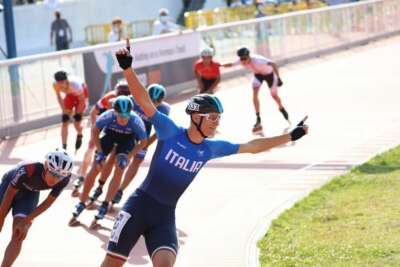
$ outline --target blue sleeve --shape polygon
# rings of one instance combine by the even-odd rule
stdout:
[[[166,115],[169,116],[170,110],[171,109],[169,104],[162,102],[157,108],[157,110]]]
[[[238,152],[240,144],[234,144],[227,141],[217,140],[209,140],[209,147],[212,153],[211,159],[212,158],[217,158],[226,156],[230,155],[235,154]]]
[[[147,137],[145,126],[143,121],[140,117],[136,116],[135,116],[133,120],[133,128],[136,135],[139,140],[143,140],[148,138]]]
[[[162,140],[168,139],[172,136],[177,135],[179,132],[179,127],[166,115],[158,111],[154,112],[156,113],[148,120],[153,124],[157,137],[157,139]]]
[[[109,110],[105,112],[104,113],[97,117],[96,122],[96,126],[98,129],[102,129],[106,126],[110,124],[113,120],[113,110]]]

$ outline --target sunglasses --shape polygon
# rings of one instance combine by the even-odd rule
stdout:
[[[124,119],[128,119],[130,117],[130,113],[121,113],[117,112],[117,116]]]
[[[198,114],[199,116],[204,117],[209,121],[214,122],[218,122],[220,120],[221,116],[220,114],[213,114],[209,113],[207,114]]]
[[[48,170],[51,175],[60,180],[63,180],[65,177],[61,175],[50,170]]]
[[[247,57],[240,57],[240,61],[246,61],[250,58]]]

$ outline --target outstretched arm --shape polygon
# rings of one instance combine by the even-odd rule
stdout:
[[[260,138],[254,139],[245,144],[241,144],[237,153],[258,153],[266,151],[270,149],[287,143],[291,141],[295,141],[299,139],[308,133],[308,126],[303,124],[307,118],[307,115],[303,120],[298,123],[296,127],[290,133],[282,135],[269,138]]]
[[[245,144],[241,144],[239,148],[238,153],[258,153],[266,151],[277,146],[278,146],[282,145],[292,140],[291,139],[290,134],[284,134],[286,135],[282,135],[269,138],[260,138],[254,139]]]
[[[230,67],[234,66],[234,63],[224,63],[226,64],[221,64],[221,67]]]
[[[136,74],[131,66],[132,62],[132,57],[130,53],[130,46],[129,39],[127,39],[127,45],[125,49],[119,50],[116,54],[117,59],[120,66],[124,71],[123,72],[124,76],[128,82],[129,88],[131,93],[146,115],[148,117],[152,117],[156,113],[156,109],[143,85],[140,82]]]

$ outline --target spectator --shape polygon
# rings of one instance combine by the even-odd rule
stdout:
[[[51,45],[53,45],[54,41],[54,37],[55,35],[55,39],[56,49],[57,51],[62,50],[69,49],[69,45],[72,41],[72,31],[66,19],[61,18],[61,14],[59,11],[55,11],[55,20],[52,22],[51,27],[50,37]]]
[[[122,19],[118,17],[115,17],[112,21],[112,26],[111,30],[108,35],[108,42],[117,42],[122,40],[123,38]]]
[[[256,16],[254,17],[258,18],[265,17],[266,15],[263,10],[263,5],[262,1],[258,0],[256,0],[254,3],[254,4],[256,8]]]
[[[159,10],[159,18],[154,22],[153,27],[153,35],[157,35],[161,34],[168,33],[181,29],[181,27],[170,20],[169,13],[168,9],[163,8]]]

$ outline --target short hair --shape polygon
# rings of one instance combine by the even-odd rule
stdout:
[[[112,20],[112,24],[122,24],[122,19],[120,17],[116,17]]]
[[[164,8],[160,8],[162,9],[159,9],[159,16],[164,16],[162,15],[167,16],[169,15],[169,13],[168,9]]]

